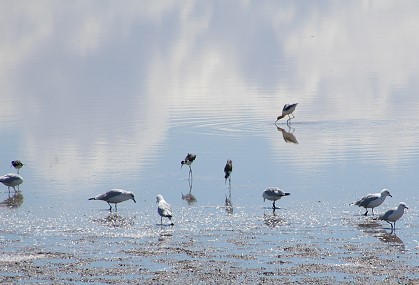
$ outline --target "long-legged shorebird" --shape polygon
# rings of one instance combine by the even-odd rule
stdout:
[[[132,192],[121,189],[113,189],[107,192],[88,199],[89,200],[99,200],[106,201],[109,205],[110,206],[109,211],[112,211],[112,208],[111,203],[115,205],[115,211],[117,211],[117,203],[132,199],[136,204],[136,201]]]
[[[380,206],[384,201],[387,196],[388,196],[392,197],[388,189],[384,189],[379,193],[369,194],[363,197],[357,201],[351,204],[361,207],[365,207],[366,211],[363,216],[367,216],[368,212],[368,208],[371,208],[372,213],[374,216],[373,209],[376,207]]]
[[[160,194],[156,196],[156,197],[158,205],[158,214],[160,215],[161,219],[161,225],[163,225],[162,218],[163,220],[163,217],[169,218],[169,219],[171,223],[170,225],[175,225],[171,221],[173,215],[172,212],[172,208],[170,204],[166,202],[162,195]]]
[[[9,191],[11,186],[17,193],[17,191],[15,187],[18,186],[18,190],[20,184],[23,183],[23,179],[20,175],[13,173],[9,173],[2,176],[0,176],[0,182],[7,186]]]
[[[19,174],[19,169],[23,167],[24,164],[19,160],[14,160],[12,161],[11,162],[11,168],[12,166],[17,170],[17,174]]]
[[[231,182],[231,175],[233,168],[232,164],[232,160],[230,159],[228,159],[224,168],[225,178],[225,184],[228,178],[229,182],[230,184]]]
[[[292,104],[288,104],[284,105],[281,115],[277,117],[277,119],[275,123],[279,120],[285,117],[285,116],[289,116],[288,117],[287,123],[292,119],[296,117],[293,114],[298,104],[299,103],[294,103]],[[292,118],[291,117],[290,115],[292,115]]]
[[[398,220],[402,217],[404,213],[404,209],[408,209],[408,208],[404,202],[401,202],[398,206],[397,208],[388,210],[383,214],[378,217],[378,220],[383,220],[387,222],[391,225],[391,230],[395,230],[395,225],[397,220]],[[394,223],[394,227],[393,225],[392,223]]]
[[[181,169],[184,164],[185,164],[189,166],[189,176],[193,175],[192,174],[192,172],[191,165],[196,158],[196,155],[191,153],[188,153],[184,160],[182,161],[181,162]]]
[[[269,188],[265,189],[262,195],[265,202],[265,199],[272,201],[273,201],[273,208],[274,210],[277,209],[275,205],[276,200],[278,200],[285,196],[287,196],[291,194],[289,193],[283,192],[283,191],[276,187],[267,187]]]

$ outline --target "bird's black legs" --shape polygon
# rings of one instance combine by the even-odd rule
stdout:
[[[372,215],[374,215],[373,208],[372,209]]]
[[[366,211],[366,212],[362,215],[367,216],[368,212],[367,208]]]
[[[109,207],[110,205],[109,211],[112,212],[112,207],[110,203],[108,202]]]

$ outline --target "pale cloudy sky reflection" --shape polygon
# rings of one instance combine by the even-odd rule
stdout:
[[[2,132],[20,135],[21,142],[17,145],[30,153],[33,161],[45,161],[51,167],[58,157],[65,156],[67,169],[77,172],[84,156],[95,158],[89,165],[95,172],[107,171],[119,160],[140,167],[145,163],[140,157],[151,157],[165,143],[172,120],[182,125],[191,117],[202,117],[212,121],[230,117],[234,121],[272,122],[284,103],[298,101],[303,112],[298,113],[301,122],[392,119],[396,116],[406,120],[418,120],[418,66],[419,37],[417,32],[419,3],[415,1],[352,1],[348,2],[322,1],[315,4],[311,1],[242,1],[236,2],[214,1],[59,1],[7,1],[0,3],[0,78],[2,105],[0,115]],[[388,158],[396,160],[399,156],[396,138],[405,136],[404,143],[416,146],[416,137],[402,128],[381,148]],[[319,157],[334,151],[320,146],[334,142],[335,133],[326,133],[319,138],[317,153]],[[384,136],[368,137],[368,131],[359,130],[362,143],[380,145]],[[347,148],[344,142],[336,148]]]

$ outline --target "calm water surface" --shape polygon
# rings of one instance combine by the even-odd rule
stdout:
[[[419,162],[418,37],[417,33],[419,4],[415,1],[391,2],[378,1],[341,3],[323,1],[314,5],[310,2],[281,3],[276,1],[232,3],[212,1],[202,3],[150,2],[82,2],[64,1],[59,6],[52,2],[30,3],[22,1],[3,1],[1,5],[0,94],[0,169],[4,174],[12,171],[10,161],[20,158],[25,164],[19,173],[25,178],[17,196],[2,185],[0,192],[0,262],[7,267],[10,262],[34,261],[39,267],[59,263],[49,253],[71,254],[70,263],[78,257],[90,262],[85,268],[113,269],[127,260],[144,271],[109,278],[129,280],[155,272],[171,272],[174,262],[207,259],[190,253],[205,248],[210,259],[234,267],[273,270],[314,263],[351,266],[346,257],[373,254],[375,249],[391,251],[386,258],[418,269],[419,234],[417,174]],[[377,192],[386,187],[393,193],[375,212],[381,213],[403,201],[410,207],[398,223],[396,233],[390,234],[389,225],[362,216],[363,210],[348,204],[368,193]],[[127,201],[118,206],[118,216],[109,213],[107,203],[86,199],[113,188],[122,188],[134,192],[137,202]],[[160,227],[154,199],[161,193],[174,208],[174,227]],[[269,186],[277,186],[292,194],[276,203],[283,208],[272,213],[271,202],[263,202],[262,191]],[[284,103],[299,102],[290,127],[283,121],[273,125]],[[187,166],[180,169],[180,162],[188,152],[197,153],[193,166],[193,180],[189,182]],[[232,188],[224,183],[223,168],[227,159],[233,159]],[[313,255],[287,257],[287,251],[296,252],[308,244],[320,250]],[[71,270],[56,277],[69,283],[82,283]],[[2,269],[0,276],[16,279],[24,273]],[[308,275],[323,278],[323,274],[311,272],[294,276],[292,280],[297,281]],[[344,280],[347,276],[337,271],[332,274],[336,281]],[[183,252],[164,254],[168,248],[181,248]],[[369,276],[369,282],[380,282],[382,277]],[[224,207],[226,198],[230,198],[232,209]],[[195,200],[190,204],[184,197],[192,194]],[[278,256],[285,257],[286,263],[278,265]],[[34,277],[26,282],[38,282],[42,277]]]

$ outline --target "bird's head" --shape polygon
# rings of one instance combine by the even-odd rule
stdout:
[[[400,208],[409,209],[404,202],[401,202],[398,207]]]

